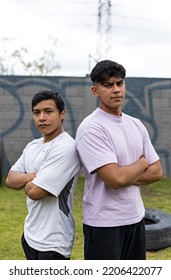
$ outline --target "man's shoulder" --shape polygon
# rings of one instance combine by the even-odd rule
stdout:
[[[73,137],[69,134],[66,132],[61,133],[60,135],[53,139],[52,144],[50,147],[51,150],[54,151],[67,152],[71,151],[71,152],[75,150],[75,141]]]
[[[105,131],[105,120],[102,114],[101,115],[101,111],[97,109],[94,111],[82,121],[77,130],[76,137],[76,142],[83,136],[90,134],[98,134]]]
[[[139,118],[138,120],[138,118],[125,113],[123,113],[123,117],[128,120],[130,120],[134,122],[138,122],[137,123],[141,122]]]
[[[39,139],[34,139],[27,144],[26,147],[26,148],[31,146],[36,145],[42,142],[43,142],[43,138],[37,138]]]
[[[59,145],[59,143],[60,143],[64,144],[65,142],[69,144],[72,143],[74,143],[74,139],[70,134],[65,131],[53,139],[53,141],[55,145]]]
[[[83,120],[80,124],[78,128],[79,129],[86,129],[84,128],[89,127],[97,124],[99,119],[98,118],[98,110],[93,111],[90,115],[89,115],[83,119]]]

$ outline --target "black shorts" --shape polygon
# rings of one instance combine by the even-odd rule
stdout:
[[[144,218],[141,222],[134,224],[125,226],[111,227],[94,227],[83,224],[84,239],[84,256],[85,260],[146,260],[146,242],[145,227]]]
[[[25,241],[24,233],[21,238],[21,241],[24,252],[27,260],[68,260],[71,258],[66,258],[62,255],[57,252],[53,251],[40,251],[36,250],[29,246],[26,240]]]

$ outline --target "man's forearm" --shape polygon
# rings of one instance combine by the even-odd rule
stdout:
[[[109,164],[97,169],[97,173],[105,183],[108,186],[115,189],[118,188],[126,187],[135,184],[138,180],[139,178],[144,172],[148,167],[148,163],[146,159],[142,157],[134,163],[126,166],[122,166],[120,167],[116,164]]]
[[[35,173],[23,173],[14,171],[10,171],[8,174],[7,178],[6,179],[6,186],[9,188],[16,189],[14,190],[19,190],[25,187],[26,184],[34,179],[36,175]]]
[[[37,200],[44,198],[46,196],[53,196],[53,195],[44,189],[36,185],[31,182],[28,182],[25,187],[24,190],[27,195],[30,199]]]
[[[162,168],[160,162],[161,161],[158,161],[150,165],[149,166],[144,172],[138,179],[136,183],[136,184],[141,186],[142,185],[147,185],[152,183],[161,179],[163,175]]]
[[[144,173],[146,169],[147,171],[148,165],[148,164],[145,158],[143,157],[141,157],[138,161],[130,165],[125,166],[121,167],[120,168],[120,173],[121,183],[120,187],[126,187],[135,184],[135,183]]]

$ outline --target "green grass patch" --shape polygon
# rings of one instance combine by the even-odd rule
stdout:
[[[24,222],[25,218],[27,214],[26,203],[26,194],[22,191],[16,191],[6,188],[5,184],[3,181],[0,190],[0,260],[21,260],[25,259],[20,241],[23,230]],[[146,208],[152,208],[160,210],[171,214],[171,179],[163,179],[163,180],[142,188],[142,195],[144,203]],[[83,244],[82,221],[82,201],[84,185],[84,178],[80,177],[78,184],[75,191],[74,198],[74,213],[76,228],[75,240],[71,259],[76,260],[83,260]],[[171,260],[171,247],[160,250],[147,252],[147,259],[152,260]]]

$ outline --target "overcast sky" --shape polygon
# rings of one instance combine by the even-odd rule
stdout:
[[[95,64],[97,57],[97,47],[105,40],[105,30],[107,24],[103,25],[100,30],[104,35],[98,39],[99,32],[98,29],[98,10],[99,0],[0,0],[0,40],[1,44],[0,53],[2,50],[2,40],[5,38],[12,38],[14,48],[18,49],[24,46],[29,50],[30,54],[34,56],[38,53],[51,47],[52,42],[50,38],[57,39],[56,51],[56,55],[61,66],[58,75],[69,76],[85,76]],[[103,59],[112,59],[124,65],[127,71],[127,77],[152,77],[171,78],[171,31],[170,0],[111,0],[111,20],[108,35],[110,42],[105,44],[110,47],[110,57],[106,57],[105,51]],[[106,20],[106,12],[102,12],[101,21]]]

